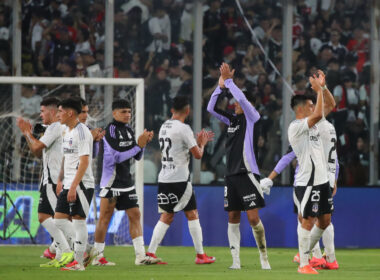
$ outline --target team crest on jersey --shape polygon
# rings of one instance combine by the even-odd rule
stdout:
[[[312,206],[312,212],[317,213],[319,208],[318,205],[318,203],[314,203]]]
[[[71,137],[69,140],[69,144],[71,147],[73,143],[73,139]]]
[[[224,200],[224,207],[228,207],[228,200],[226,197]]]

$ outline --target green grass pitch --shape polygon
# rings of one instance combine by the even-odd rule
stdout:
[[[362,279],[366,280],[375,279],[380,279],[380,249],[352,250],[337,250],[337,258],[341,268],[336,271],[320,271],[320,275],[301,275],[297,273],[297,265],[291,262],[297,249],[289,249],[269,248],[269,259],[272,267],[272,271],[264,271],[260,268],[258,252],[256,248],[241,248],[241,255],[242,269],[237,271],[227,269],[231,264],[231,258],[228,247],[209,247],[204,249],[208,254],[217,257],[216,263],[209,265],[194,265],[195,255],[193,247],[160,247],[157,254],[168,262],[168,265],[141,266],[134,266],[134,252],[133,247],[113,246],[106,247],[106,257],[118,264],[114,267],[95,267],[91,266],[83,272],[60,271],[59,269],[47,268],[40,268],[39,264],[48,261],[39,257],[46,247],[42,246],[0,246],[0,280],[24,280],[29,279],[48,280],[74,280],[79,279],[126,280],[145,279],[149,280],[194,279],[215,279],[219,280],[230,279],[284,280],[291,279]]]

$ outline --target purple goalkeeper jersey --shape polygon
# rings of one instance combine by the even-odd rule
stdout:
[[[234,83],[232,79],[227,79],[224,83],[226,88],[228,88],[232,95],[242,108],[244,113],[239,115],[233,114],[220,110],[216,106],[221,90],[219,85],[214,91],[208,104],[207,110],[218,119],[228,125],[226,147],[227,165],[226,176],[228,176],[243,173],[252,173],[260,175],[254,152],[254,125],[260,118],[259,114],[251,103],[247,99],[244,94]]]
[[[290,145],[288,151],[288,152],[282,156],[282,157],[278,162],[274,169],[274,171],[278,174],[280,174],[296,157],[295,153],[294,152],[291,147]],[[336,181],[338,179],[339,171],[339,164],[337,159],[336,164],[336,170],[335,177]],[[298,161],[297,160],[297,164],[294,177],[294,186],[297,173],[299,169]]]
[[[114,121],[109,124],[106,129],[106,133],[102,140],[103,145],[101,145],[100,154],[100,161],[102,164],[102,173],[100,185],[101,188],[122,189],[130,187],[134,185],[134,181],[130,172],[131,159],[134,158],[139,161],[143,154],[144,149],[141,149],[136,143],[133,130],[126,124],[114,120]]]

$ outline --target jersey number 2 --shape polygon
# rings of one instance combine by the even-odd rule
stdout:
[[[335,138],[331,138],[331,143],[332,141],[333,145],[331,148],[329,152],[328,162],[331,163],[335,163],[335,159],[332,158],[332,154],[334,150],[335,152],[336,148],[336,140]]]
[[[164,153],[164,151],[165,149],[166,157],[163,155],[162,157],[162,161],[166,161],[171,162],[173,161],[173,158],[169,156],[169,151],[172,146],[172,143],[170,138],[159,138],[160,148],[162,153]]]

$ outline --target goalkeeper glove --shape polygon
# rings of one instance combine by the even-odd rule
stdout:
[[[263,193],[266,193],[264,194],[268,195],[270,194],[270,190],[273,185],[273,181],[272,180],[268,178],[265,178],[260,180],[260,184],[262,188]]]

